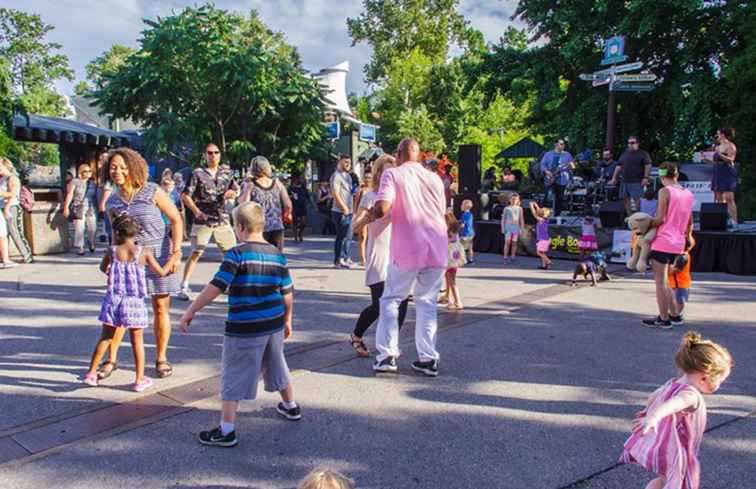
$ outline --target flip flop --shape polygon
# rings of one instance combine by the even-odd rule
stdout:
[[[97,378],[100,380],[106,379],[111,376],[112,372],[118,369],[117,362],[104,361],[98,368],[97,373]],[[108,365],[112,366],[109,370],[105,370]]]
[[[156,370],[159,378],[165,378],[170,377],[173,373],[172,365],[167,361],[156,361]]]

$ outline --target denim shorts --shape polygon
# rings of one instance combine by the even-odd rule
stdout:
[[[690,289],[688,288],[675,288],[674,290],[677,304],[685,304],[689,301],[689,297]]]
[[[620,187],[620,197],[624,199],[629,198],[637,199],[641,198],[644,192],[643,188],[640,182],[629,182],[627,183],[622,183]]]

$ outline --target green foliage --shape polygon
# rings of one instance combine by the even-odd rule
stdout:
[[[73,73],[68,64],[68,58],[59,52],[60,44],[48,42],[44,39],[53,27],[44,23],[38,15],[34,15],[11,9],[0,8],[0,120],[5,130],[0,135],[0,154],[7,156],[16,163],[20,162],[47,165],[57,164],[59,160],[58,148],[54,145],[16,142],[11,137],[13,112],[30,113],[53,116],[65,116],[66,108],[64,99],[53,89],[53,82],[62,79],[72,79]]]
[[[323,136],[321,91],[315,82],[304,74],[296,50],[284,42],[283,35],[268,30],[253,11],[248,17],[231,13],[206,5],[196,8],[187,8],[179,14],[146,22],[148,26],[139,41],[139,48],[112,72],[104,71],[93,95],[102,110],[120,118],[131,118],[149,128],[148,141],[153,148],[164,149],[181,142],[193,142],[196,148],[214,140],[242,165],[251,153],[266,155],[278,164],[291,165],[303,162],[309,151]]]
[[[438,129],[438,124],[432,117],[425,106],[421,104],[419,107],[406,110],[401,113],[397,122],[398,126],[396,134],[399,139],[407,137],[411,137],[416,139],[423,150],[438,153],[444,149],[445,145],[443,138]]]
[[[347,18],[347,26],[354,45],[361,42],[367,42],[372,48],[371,60],[365,67],[366,80],[371,83],[382,82],[389,74],[389,68],[395,60],[405,58],[406,54],[415,49],[435,62],[445,62],[451,43],[467,48],[478,48],[483,46],[483,39],[480,33],[470,28],[469,24],[457,10],[459,0],[363,0],[364,11],[356,18]]]

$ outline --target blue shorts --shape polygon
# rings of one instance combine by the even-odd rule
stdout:
[[[622,183],[620,187],[620,198],[624,199],[629,198],[636,199],[640,199],[644,193],[643,187],[640,182],[629,182],[627,183]]]
[[[677,304],[686,304],[689,300],[689,295],[690,289],[688,288],[678,288],[674,289]]]

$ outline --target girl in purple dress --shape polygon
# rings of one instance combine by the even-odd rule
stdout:
[[[82,381],[91,386],[98,386],[97,366],[109,347],[118,328],[129,330],[136,368],[136,376],[133,388],[138,393],[152,386],[153,380],[144,376],[144,358],[143,329],[148,325],[148,314],[145,302],[148,292],[145,265],[149,267],[156,275],[163,277],[168,273],[159,263],[150,250],[136,244],[135,240],[141,230],[137,222],[127,214],[124,213],[111,217],[114,245],[104,257],[99,268],[108,274],[108,289],[102,303],[99,319],[103,325],[102,332],[91,359],[89,370]]]
[[[536,248],[537,254],[541,260],[541,265],[537,268],[546,270],[552,267],[552,262],[547,254],[550,248],[549,225],[550,209],[545,207],[541,207],[534,201],[530,202],[531,213],[537,222],[536,227]]]

